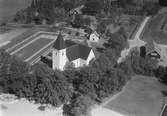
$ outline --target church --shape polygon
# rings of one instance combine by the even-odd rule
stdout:
[[[87,65],[89,65],[89,62],[94,59],[95,59],[95,55],[92,49],[92,48],[89,47],[85,45],[79,44],[69,40],[64,40],[63,35],[62,37],[61,33],[60,33],[57,38],[53,45],[51,52],[51,58],[50,56],[52,66],[51,66],[54,70],[57,69],[61,70],[63,71],[67,63],[71,63],[73,64],[75,68],[81,67]]]

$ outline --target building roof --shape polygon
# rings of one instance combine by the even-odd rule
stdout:
[[[58,50],[60,50],[66,48],[66,46],[65,42],[61,33],[60,32],[56,40],[53,45],[53,49],[54,48]]]
[[[95,34],[98,38],[99,36],[99,35],[95,30],[94,33],[92,34]]]
[[[68,61],[72,61],[75,60],[79,58],[86,60],[87,60],[89,54],[91,50],[91,48],[87,46],[79,44],[77,44],[72,46],[68,48],[67,49],[66,54],[68,59],[70,60]]]

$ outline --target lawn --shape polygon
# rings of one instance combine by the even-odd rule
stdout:
[[[12,16],[16,14],[16,12],[29,6],[31,2],[31,0],[0,0],[0,21],[5,21],[11,18],[12,18]]]
[[[152,17],[152,18],[148,23],[148,25],[147,25],[143,34],[141,37],[141,39],[149,43],[151,43],[153,40],[157,42],[157,43],[166,44],[167,44],[167,38],[166,40],[167,34],[167,12],[159,14],[155,15],[157,16]]]
[[[1,27],[0,27],[0,34],[3,34],[9,32],[11,30],[13,29],[7,28],[3,27],[5,28]]]
[[[4,43],[8,41],[12,41],[13,39],[14,38],[15,38],[26,31],[26,29],[15,29],[11,30],[8,32],[1,34],[0,35],[0,44]]]
[[[155,78],[151,77],[139,76],[134,76],[130,82],[126,85],[122,92],[107,104],[104,107],[120,113],[125,115],[136,116],[158,116],[162,108],[165,101],[165,99],[161,92],[166,89],[167,89],[167,86],[164,85],[158,82]]]
[[[9,95],[8,94],[9,98],[2,97],[6,95],[5,94],[1,94],[0,97],[0,116],[62,116],[62,113],[63,111],[61,107],[57,108],[51,107],[53,108],[46,108],[44,111],[39,109],[39,107],[42,105],[38,104],[34,104],[33,102],[30,102],[25,99],[14,99],[16,98],[12,96],[14,95]]]

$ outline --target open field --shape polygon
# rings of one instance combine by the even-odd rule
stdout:
[[[34,102],[33,101],[29,102],[28,100],[24,99],[18,99],[16,96],[12,95],[2,94],[1,92],[0,97],[1,97],[0,100],[0,116],[63,116],[62,113],[63,111],[61,107],[59,108],[45,108],[45,111],[43,111],[39,110],[40,104],[34,104]],[[7,97],[2,97],[5,96]]]
[[[1,34],[0,35],[0,47],[1,45],[2,44],[9,41],[9,42],[13,40],[13,38],[16,38],[17,37],[26,31],[28,30],[26,29],[13,29],[8,32]]]
[[[35,61],[39,59],[41,55],[44,55],[51,48],[55,40],[56,39],[50,39],[43,37],[42,37],[37,34],[38,35],[28,38],[25,39],[25,40],[18,42],[20,43],[15,44],[14,43],[12,47],[11,45],[11,49],[8,52],[12,55],[16,55],[22,59],[23,60],[31,64]],[[12,43],[13,42],[9,43],[12,44]]]
[[[145,41],[149,44],[150,44],[154,41],[153,40],[158,43],[165,44],[167,44],[167,12],[165,13],[159,14],[153,17],[149,22],[145,29],[145,32],[144,32],[142,37],[140,38]]]
[[[165,99],[163,95],[162,96],[162,91],[167,89],[167,86],[164,85],[158,82],[154,77],[152,77],[138,76],[140,75],[133,77],[131,81],[127,84],[121,93],[113,99],[107,104],[104,107],[120,113],[129,116],[158,116],[161,111],[162,108],[165,101]]]
[[[57,34],[59,33],[47,32],[41,31],[34,29],[24,29],[24,28],[20,30],[20,32],[18,29],[14,31],[12,31],[8,33],[5,34],[9,35],[5,38],[5,36],[4,35],[0,35],[1,39],[0,40],[5,40],[0,42],[3,43],[4,43],[8,41],[10,42],[3,46],[0,47],[6,50],[9,54],[18,56],[22,60],[31,64],[33,64],[39,61],[40,60],[40,56],[45,55],[47,55],[51,50],[51,48],[53,44],[57,37]],[[13,38],[13,33],[17,33],[16,35],[18,36],[14,37]],[[19,31],[19,33],[17,32]],[[21,32],[23,33],[20,33]]]
[[[31,42],[28,43],[21,47],[17,49],[16,48],[16,53],[14,50],[13,53],[14,54],[20,57],[25,61],[29,61],[27,62],[33,61],[30,59],[34,58],[32,57],[33,55],[36,59],[37,57],[42,55],[45,50],[44,48],[46,45],[46,48],[48,44],[49,46],[47,47],[51,47],[51,44],[55,41],[51,39],[40,38],[36,40],[31,43]],[[41,55],[39,55],[40,53]]]
[[[3,21],[5,21],[9,19],[14,15],[16,14],[16,12],[22,9],[27,7],[29,4],[30,6],[31,0],[0,0],[0,22]]]
[[[8,32],[12,30],[13,29],[2,27],[0,27],[0,34],[3,34]]]

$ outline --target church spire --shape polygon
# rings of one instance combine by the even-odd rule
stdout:
[[[58,49],[56,50],[60,50],[66,48],[65,42],[63,37],[61,33],[62,32],[60,32],[55,42],[54,43],[53,48]]]

